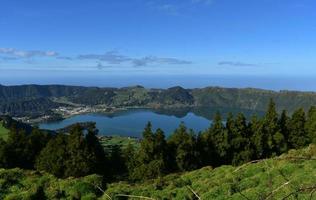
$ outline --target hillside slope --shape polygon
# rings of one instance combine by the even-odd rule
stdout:
[[[123,182],[109,184],[107,189],[104,194],[101,188],[102,182],[102,178],[96,175],[79,178],[58,179],[53,176],[46,173],[16,169],[5,170],[0,168],[0,199],[129,199],[199,199],[281,199],[288,196],[288,199],[316,199],[316,194],[314,194],[316,189],[316,145],[311,145],[303,150],[296,151],[292,150],[289,153],[273,159],[268,159],[242,165],[238,167],[224,166],[214,169],[208,167],[193,171],[181,174],[174,174],[155,180],[148,181],[144,183],[136,184],[130,184]],[[144,198],[137,198],[132,196],[141,196]]]
[[[310,92],[280,91],[280,92],[265,90],[248,88],[244,89],[228,88],[212,87],[192,89],[186,89],[179,87],[174,87],[167,89],[148,89],[141,86],[118,88],[81,87],[77,86],[51,85],[32,85],[10,86],[4,86],[0,85],[0,113],[16,116],[47,114],[52,109],[60,106],[73,105],[85,105],[89,106],[102,105],[113,107],[149,107],[153,108],[172,107],[210,107],[233,108],[245,109],[259,111],[264,111],[270,99],[274,99],[280,110],[287,109],[290,113],[299,107],[308,108],[313,105],[316,105],[316,93]]]
[[[311,196],[316,189],[316,146],[312,145],[304,150],[296,151],[292,150],[288,154],[272,159],[261,160],[254,163],[245,164],[239,167],[228,166],[224,166],[214,169],[208,167],[182,174],[178,174],[170,175],[160,179],[150,181],[140,184],[132,185],[125,183],[116,183],[110,185],[106,192],[110,196],[114,197],[119,194],[124,194],[149,197],[155,199],[197,199],[197,195],[201,199],[282,199],[288,195],[298,197],[295,199],[316,199],[316,194]]]

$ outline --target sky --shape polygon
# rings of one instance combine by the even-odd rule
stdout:
[[[313,79],[316,74],[316,0],[146,0],[0,0],[0,84],[45,83],[62,83],[92,85],[107,85],[117,81],[117,85],[134,84],[143,77],[155,77],[142,83],[158,87],[162,80],[168,81],[174,77],[178,80],[175,84],[197,82],[202,77],[225,77],[230,80],[228,86],[241,85],[241,87],[261,87],[281,89],[304,89],[306,82],[298,87],[295,80]],[[288,80],[287,84],[276,83],[271,85],[278,77]],[[205,84],[225,85],[226,83],[205,81]],[[259,84],[256,77],[260,77],[268,83]],[[316,90],[316,86],[306,88]],[[202,85],[197,83],[191,87]],[[226,77],[239,77],[237,79]]]

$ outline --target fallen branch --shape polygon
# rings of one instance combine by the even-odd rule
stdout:
[[[282,188],[290,183],[290,181],[287,181],[287,182],[283,184],[276,189],[271,192],[272,193],[269,193],[265,199],[267,200],[268,199],[271,197],[272,197],[273,194]]]
[[[188,185],[187,186],[188,188],[195,196],[196,197],[200,200],[201,200],[200,196]]]
[[[245,167],[251,164],[258,163],[263,161],[266,159],[260,159],[258,160],[254,160],[244,164],[239,167],[233,171],[233,173],[239,171],[240,169]]]
[[[107,193],[103,192],[103,193],[109,200],[113,200],[112,199]]]

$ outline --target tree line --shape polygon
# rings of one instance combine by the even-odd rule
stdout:
[[[209,128],[202,132],[196,133],[188,128],[182,122],[170,137],[166,138],[164,133],[161,129],[153,130],[150,121],[146,126],[143,132],[143,136],[138,147],[132,145],[122,148],[116,146],[109,151],[104,149],[97,138],[97,129],[93,126],[84,129],[79,125],[73,126],[68,134],[59,134],[53,135],[35,128],[30,135],[24,131],[13,126],[6,141],[0,139],[0,167],[7,168],[18,167],[28,169],[34,169],[48,172],[62,178],[71,177],[79,177],[95,173],[103,175],[106,180],[122,180],[139,181],[159,177],[169,173],[189,171],[206,166],[217,167],[223,165],[239,165],[249,161],[277,156],[291,149],[298,149],[316,141],[316,107],[311,107],[307,113],[302,109],[298,109],[290,117],[285,110],[279,115],[276,110],[275,103],[271,100],[265,115],[261,117],[254,116],[248,120],[241,112],[234,117],[231,113],[224,120],[220,113],[216,114]]]

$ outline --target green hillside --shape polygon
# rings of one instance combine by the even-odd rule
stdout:
[[[10,86],[4,86],[0,85],[0,114],[8,114],[12,116],[32,116],[34,117],[50,113],[52,109],[62,106],[68,106],[81,105],[92,106],[101,105],[121,108],[132,107],[166,108],[191,107],[208,107],[237,109],[244,109],[254,111],[264,111],[271,98],[274,99],[280,112],[285,109],[291,113],[296,109],[300,107],[306,109],[313,105],[316,105],[316,93],[312,92],[282,91],[275,91],[247,88],[243,89],[229,88],[211,87],[191,89],[186,89],[179,87],[174,87],[167,89],[148,89],[140,86],[120,88],[76,87],[78,86],[50,85],[32,85]]]
[[[139,184],[130,184],[123,182],[109,184],[104,194],[102,187],[102,178],[96,175],[79,178],[58,179],[53,176],[46,173],[17,169],[12,169],[8,170],[0,169],[0,199],[177,199],[181,200],[186,199],[281,199],[288,196],[288,199],[316,199],[316,194],[314,194],[316,189],[316,146],[312,145],[307,148],[297,151],[291,151],[287,154],[273,159],[262,160],[242,165],[238,167],[224,166],[214,169],[207,167],[194,171],[181,174],[174,174],[158,179]],[[141,198],[134,196],[144,196]]]
[[[214,169],[207,167],[187,173],[170,175],[160,179],[150,181],[140,184],[132,185],[123,182],[111,184],[105,192],[112,197],[122,194],[149,197],[155,199],[223,199],[281,199],[293,193],[289,199],[296,197],[295,199],[316,199],[316,196],[311,196],[316,189],[316,146],[312,146],[300,151],[291,151],[287,154],[274,159],[261,160],[256,163],[252,163],[245,164],[239,167],[224,166]]]

